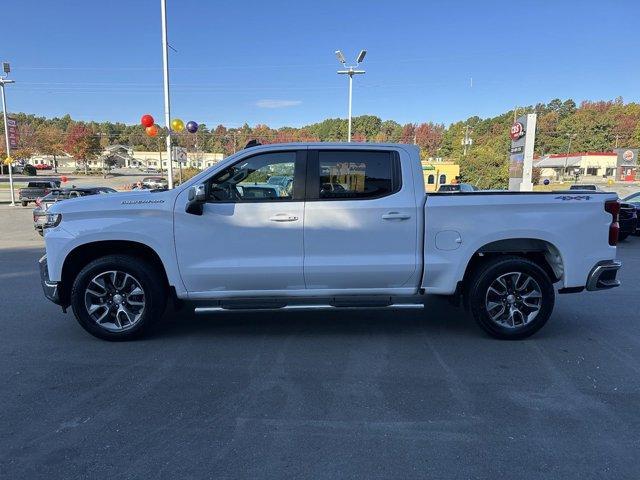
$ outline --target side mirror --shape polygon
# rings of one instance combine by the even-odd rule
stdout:
[[[185,209],[186,213],[197,215],[202,215],[203,211],[204,204],[207,199],[207,184],[201,184],[191,187],[188,193],[188,202]]]

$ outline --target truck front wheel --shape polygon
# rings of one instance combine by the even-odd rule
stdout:
[[[525,258],[508,256],[491,259],[479,266],[471,280],[468,300],[473,315],[478,324],[493,337],[503,339],[520,339],[528,337],[542,328],[549,318],[554,307],[555,295],[553,284],[546,272],[537,264]]]
[[[99,338],[107,340],[127,340],[141,335],[151,324],[162,316],[166,303],[166,289],[156,266],[138,258],[126,255],[108,255],[92,261],[79,272],[73,284],[71,292],[71,305],[76,318],[80,324],[86,331]]]

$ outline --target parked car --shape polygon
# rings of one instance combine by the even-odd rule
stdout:
[[[468,306],[479,325],[492,336],[507,339],[526,338],[542,328],[552,313],[556,294],[617,288],[617,273],[622,264],[616,260],[619,204],[615,193],[595,192],[587,197],[549,192],[482,191],[472,195],[426,194],[418,147],[410,145],[343,143],[258,145],[237,153],[171,190],[134,192],[56,203],[49,208],[45,229],[46,255],[39,261],[44,296],[65,308],[71,307],[80,325],[94,336],[111,340],[128,339],[143,333],[163,313],[168,297],[175,297],[201,313],[228,309],[381,308],[424,308],[425,295],[446,295]],[[265,181],[269,173],[289,163],[295,183],[289,197],[244,198],[237,187],[240,182]],[[322,192],[321,185],[341,183],[345,192]]]
[[[621,241],[625,240],[628,236],[633,234],[637,231],[638,223],[638,214],[635,206],[629,203],[620,203],[619,224],[620,228],[619,239]]]
[[[36,170],[51,170],[52,168],[52,166],[47,164],[36,164],[35,166]]]
[[[480,191],[477,187],[471,184],[465,183],[460,183],[456,184],[448,184],[442,185],[438,188],[438,192],[469,192]]]
[[[141,169],[143,173],[159,173],[159,171],[157,168],[151,167],[144,167],[146,168]]]
[[[640,235],[640,191],[630,195],[626,197],[622,200],[623,202],[633,206],[636,210],[636,213],[639,219],[639,221],[635,233],[636,235]]]
[[[168,181],[165,177],[157,176],[152,177],[146,177],[142,179],[142,183],[144,187],[151,189],[164,189],[168,188]]]
[[[573,184],[568,188],[571,190],[592,191],[599,191],[601,190],[597,185],[593,184]]]
[[[45,196],[52,190],[60,187],[60,181],[56,180],[51,181],[34,181],[28,182],[27,187],[20,189],[18,193],[19,200],[23,206],[27,206],[29,202],[35,202],[37,199]]]
[[[101,194],[116,193],[116,190],[108,187],[73,187],[69,188],[64,188],[54,189],[45,196],[36,200],[36,207],[33,211],[34,228],[42,235],[43,233],[43,226],[46,222],[47,213],[50,206],[60,201],[68,199]]]

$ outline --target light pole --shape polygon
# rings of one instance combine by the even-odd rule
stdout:
[[[358,70],[357,68],[363,61],[367,52],[366,50],[361,50],[357,57],[355,66],[347,66],[345,58],[343,54],[339,49],[335,53],[338,60],[345,68],[345,70],[338,70],[337,74],[345,74],[349,76],[349,85],[348,108],[348,137],[347,141],[351,143],[352,117],[352,92],[353,76],[359,74],[364,74],[365,70]]]
[[[568,169],[568,157],[570,152],[572,140],[576,138],[577,134],[574,134],[568,133],[565,135],[569,138],[568,144],[566,156],[565,155],[564,168],[562,174],[562,179],[564,183],[567,167]]]
[[[162,34],[163,69],[164,91],[164,112],[166,132],[166,148],[168,159],[168,167],[167,171],[168,177],[168,188],[173,189],[173,176],[171,142],[171,128],[169,82],[168,49],[167,28],[166,0],[161,0],[161,12]]]
[[[5,93],[5,84],[15,83],[14,80],[7,79],[6,77],[10,72],[10,64],[4,61],[2,65],[3,69],[3,73],[0,77],[0,85],[2,102],[4,125],[7,158],[10,158],[10,144],[8,123],[6,102]],[[12,168],[11,163],[8,164],[10,190],[11,206],[15,206],[15,197],[13,185]]]

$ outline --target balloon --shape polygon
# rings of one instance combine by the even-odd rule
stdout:
[[[147,127],[151,127],[155,123],[154,119],[151,115],[147,114],[146,114],[141,117],[141,122],[142,126]]]
[[[60,179],[60,180],[62,183],[66,183],[68,180],[69,179],[65,176],[61,176]]]
[[[550,183],[549,179],[544,179],[543,183],[545,184],[543,185],[549,185]]]
[[[173,131],[177,132],[181,132],[184,128],[184,124],[182,120],[177,118],[171,121],[171,127]]]
[[[147,126],[145,130],[147,135],[151,137],[156,137],[159,131],[158,127],[154,124],[155,125]]]
[[[186,124],[186,128],[189,133],[196,133],[198,129],[198,124],[194,121],[190,121]]]

